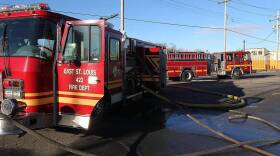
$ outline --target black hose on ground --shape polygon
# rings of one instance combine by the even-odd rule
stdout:
[[[197,104],[189,103],[178,101],[175,102],[178,105],[176,106],[181,108],[179,109],[181,109],[185,107],[193,108],[206,109],[220,109],[224,110],[235,109],[243,107],[247,105],[246,101],[242,98],[235,96],[231,95],[221,94],[216,92],[212,92],[199,90],[199,92],[202,92],[206,94],[211,93],[215,95],[219,95],[220,96],[230,98],[228,99],[234,100],[235,103],[233,104],[226,103],[216,104]],[[174,104],[174,101],[171,100],[167,98],[162,96],[155,93],[150,89],[144,86],[141,87],[146,90],[153,95],[169,103],[173,103]]]
[[[169,87],[177,88],[181,88],[190,90],[196,92],[207,94],[219,96],[227,98],[234,100],[239,100],[243,98],[240,98],[240,97],[228,94],[220,93],[221,92],[209,91],[200,89],[194,88],[183,86],[171,86]]]

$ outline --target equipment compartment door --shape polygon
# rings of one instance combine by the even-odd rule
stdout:
[[[92,25],[76,22],[66,26],[66,29],[64,33],[65,46],[57,64],[58,82],[58,110],[60,117],[58,120],[58,124],[67,126],[80,127],[87,129],[89,125],[91,115],[96,105],[100,102],[104,95],[104,55],[103,42],[104,35],[102,26],[96,24]]]

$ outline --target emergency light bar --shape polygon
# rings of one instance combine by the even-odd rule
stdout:
[[[0,7],[0,12],[7,12],[18,11],[33,10],[50,10],[50,6],[49,8],[48,4],[44,3],[32,3],[34,4],[24,5],[5,5]]]
[[[161,49],[162,48],[152,47],[154,48],[149,48],[149,52],[152,53],[159,53]]]

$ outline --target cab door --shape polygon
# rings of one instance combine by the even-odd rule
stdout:
[[[120,32],[112,30],[113,29],[108,28],[106,32],[107,32],[107,52],[108,58],[107,56],[106,67],[107,67],[105,70],[107,75],[106,80],[106,92],[108,92],[110,99],[109,99],[111,104],[113,104],[119,102],[123,99],[123,62],[124,56],[123,52],[121,38],[122,40],[122,35]]]
[[[96,105],[100,102],[104,95],[104,29],[104,23],[100,22],[76,21],[74,22],[68,22],[65,28],[62,40],[62,51],[58,58],[57,69],[57,85],[58,91],[57,90],[58,116],[59,114],[58,125],[77,127],[88,129],[90,122],[90,118]]]

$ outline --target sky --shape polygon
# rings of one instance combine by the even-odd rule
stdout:
[[[137,19],[149,21],[154,21],[164,23],[170,23],[176,25],[169,25],[129,20],[125,20],[125,29],[127,36],[156,43],[165,43],[171,46],[175,46],[179,49],[194,50],[207,50],[213,52],[223,51],[224,47],[224,34],[222,29],[215,29],[191,27],[186,27],[189,26],[216,27],[223,28],[224,24],[224,4],[217,3],[224,0],[125,0],[125,17],[131,19]],[[276,34],[273,28],[275,21],[269,21],[276,18],[277,9],[280,9],[280,0],[232,0],[228,2],[228,29],[238,33],[228,32],[227,43],[227,49],[232,50],[243,49],[243,41],[244,39],[246,48],[266,48],[270,50],[275,50],[276,46]],[[6,0],[0,2],[1,5],[6,4],[27,4],[41,2],[45,2],[55,11],[69,12],[64,14],[81,19],[96,19],[100,17],[85,15],[80,15],[87,14],[107,16],[120,12],[120,0]],[[118,17],[110,20],[115,29],[119,29],[120,21]],[[269,40],[267,42],[261,39]],[[82,13],[80,14],[73,14],[74,13]]]

